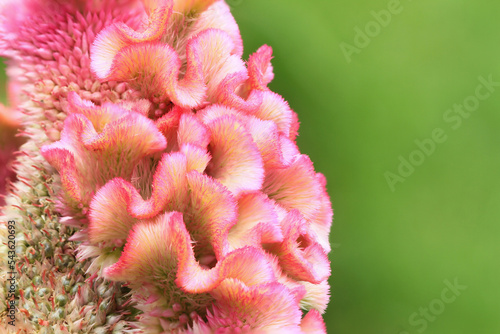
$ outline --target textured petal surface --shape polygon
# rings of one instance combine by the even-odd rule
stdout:
[[[212,158],[207,170],[208,174],[219,180],[224,185],[237,196],[244,191],[252,191],[261,189],[264,176],[264,171],[262,158],[258,149],[251,136],[241,124],[233,117],[226,116],[217,119],[208,124],[212,139],[210,146]]]
[[[107,105],[100,107],[89,105],[85,114],[74,113],[69,115],[65,121],[60,141],[47,146],[43,147],[41,153],[60,173],[65,193],[65,199],[70,203],[85,206],[89,204],[92,196],[98,188],[114,177],[130,178],[135,167],[142,158],[165,149],[166,141],[162,134],[158,131],[152,121],[137,113],[124,110],[114,105]],[[128,135],[131,133],[138,134],[133,136]],[[146,135],[137,135],[142,133]]]

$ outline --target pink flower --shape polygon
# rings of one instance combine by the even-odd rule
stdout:
[[[267,84],[273,79],[271,47],[263,46],[252,55],[246,64],[242,59],[242,43],[238,28],[224,0],[178,0],[118,1],[73,1],[63,4],[54,0],[25,0],[20,8],[8,4],[3,10],[12,17],[4,20],[3,53],[17,61],[28,60],[25,66],[51,81],[41,83],[42,93],[50,95],[33,112],[44,113],[43,126],[31,139],[42,145],[41,154],[58,172],[61,188],[57,203],[62,222],[79,230],[71,239],[79,243],[77,255],[80,260],[92,260],[88,273],[126,284],[131,290],[131,300],[141,312],[137,326],[149,333],[175,332],[184,333],[326,333],[321,314],[325,311],[329,296],[329,233],[333,214],[323,175],[316,173],[309,158],[300,153],[295,141],[298,130],[298,118],[281,96],[269,90]],[[54,7],[63,14],[54,16],[55,25],[34,23],[34,28],[15,28],[23,16],[51,10],[42,6]],[[36,32],[45,33],[33,37],[38,43],[21,45],[15,40]],[[71,29],[71,34],[60,37],[58,29]],[[79,24],[67,24],[72,17],[76,17]],[[63,75],[53,77],[53,70]]]

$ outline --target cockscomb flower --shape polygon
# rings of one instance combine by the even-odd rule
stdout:
[[[272,49],[263,45],[244,62],[242,40],[228,5],[223,0],[71,0],[25,0],[5,2],[0,12],[0,54],[8,59],[8,74],[19,85],[17,109],[22,113],[22,132],[28,139],[15,163],[18,181],[11,186],[3,218],[17,220],[19,295],[17,299],[18,330],[28,333],[140,333],[326,333],[322,317],[329,299],[329,233],[333,214],[323,174],[316,173],[309,157],[300,153],[295,141],[299,129],[298,119],[283,98],[266,87],[273,78]],[[2,286],[0,295],[4,301],[6,292]],[[3,303],[0,312],[9,306]]]

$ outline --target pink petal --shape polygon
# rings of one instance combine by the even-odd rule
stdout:
[[[323,319],[318,311],[313,309],[306,314],[302,320],[300,326],[303,332],[307,334],[327,334],[326,327]]]
[[[283,136],[279,132],[274,122],[267,120],[262,120],[233,108],[221,105],[212,105],[198,112],[197,115],[206,125],[220,117],[228,115],[235,117],[240,124],[244,125],[246,129],[251,135],[261,154],[266,169],[271,168],[279,168],[290,164],[290,158],[285,158],[284,154],[290,154],[288,146],[282,148]],[[283,148],[288,151],[283,152]]]
[[[316,176],[312,162],[306,155],[299,155],[291,165],[285,168],[273,169],[267,172],[263,187],[265,193],[285,208],[289,210],[298,209],[305,218],[309,220],[315,217],[322,200],[322,188]]]
[[[262,93],[263,97],[263,101],[259,108],[252,115],[264,120],[270,120],[276,123],[278,130],[284,134],[284,135],[293,139],[295,138],[293,128],[297,124],[297,120],[294,116],[294,112],[289,107],[287,102],[279,95],[270,91],[265,91]]]
[[[249,287],[239,280],[235,279],[226,279],[211,293],[217,300],[213,313],[207,316],[210,327],[215,330],[219,328],[224,328],[234,333],[239,331],[255,333],[302,333],[299,326],[301,319],[301,313],[296,303],[294,295],[284,285],[277,283],[270,283],[257,285]]]
[[[111,266],[105,269],[104,274],[106,278],[119,281],[132,281],[137,284],[143,282],[160,282],[166,279],[171,271],[175,272],[178,263],[178,259],[192,258],[191,240],[182,220],[182,214],[176,212],[172,212],[159,216],[153,221],[144,221],[134,225],[132,230],[128,236],[127,243],[118,262]]]
[[[108,78],[118,65],[114,63],[114,59],[121,49],[133,43],[146,42],[153,41],[159,39],[163,33],[172,11],[172,1],[162,1],[162,5],[159,1],[148,1],[146,8],[151,9],[150,14],[149,24],[144,31],[138,32],[130,28],[123,23],[117,23],[106,28],[101,31],[96,38],[91,48],[91,69],[100,79]]]
[[[194,145],[188,144],[184,144],[181,148],[181,152],[186,156],[187,162],[187,170],[192,171],[190,170],[195,170],[199,172],[199,173],[203,173],[211,159],[211,157],[207,150]]]
[[[232,249],[240,248],[246,246],[260,247],[262,243],[282,242],[283,237],[276,212],[275,212],[273,203],[266,196],[258,192],[245,194],[241,196],[238,201],[238,207],[239,211],[237,223],[231,229],[228,236],[229,242]]]
[[[274,76],[273,69],[271,64],[272,54],[272,48],[266,45],[263,45],[253,54],[249,56],[248,66],[249,78],[250,85],[252,89],[264,90],[268,90],[267,86],[272,80]]]
[[[43,147],[40,152],[60,173],[66,200],[73,203],[72,205],[88,205],[92,195],[97,189],[111,179],[116,177],[129,178],[138,162],[144,157],[164,149],[166,145],[165,139],[157,129],[152,121],[137,113],[124,110],[115,105],[109,104],[102,107],[98,107],[88,104],[77,104],[73,106],[74,110],[80,108],[83,113],[72,113],[66,118],[60,141]],[[145,133],[141,136],[130,136],[130,133]],[[77,101],[76,96],[69,101]]]
[[[283,228],[284,240],[280,243],[268,248],[278,255],[280,264],[284,270],[291,277],[300,281],[306,281],[317,284],[327,279],[330,275],[330,264],[327,254],[319,244],[314,240],[313,236],[309,233],[307,223],[301,216],[297,210],[292,210],[281,223]]]
[[[245,99],[239,95],[238,90],[246,81],[248,78],[247,72],[245,69],[244,71],[231,74],[226,76],[221,82],[215,98],[215,102],[249,113],[254,113],[263,101],[263,93],[258,90],[252,90]]]
[[[176,282],[184,291],[192,293],[199,293],[212,291],[218,287],[224,280],[231,279],[235,279],[243,283],[247,286],[258,286],[262,284],[276,281],[272,266],[268,263],[266,255],[260,250],[250,247],[246,247],[234,251],[230,253],[212,269],[208,270],[201,269],[194,261],[194,258],[186,258],[179,261],[179,268]]]
[[[240,56],[243,54],[243,44],[240,33],[239,28],[230,11],[230,7],[223,1],[216,1],[203,12],[202,12],[198,19],[194,24],[192,32],[188,36],[188,38],[192,37],[207,29],[217,29],[225,31],[231,38],[234,46],[231,53]]]
[[[207,125],[211,133],[212,140],[210,144],[210,150],[212,155],[212,159],[207,169],[207,173],[217,179],[231,191],[236,196],[245,191],[255,191],[261,188],[264,175],[263,162],[258,148],[253,141],[251,136],[241,124],[233,117],[226,116],[216,119]]]
[[[153,178],[152,192],[149,200],[144,200],[133,185],[121,179],[112,180],[99,190],[93,199],[90,208],[89,218],[90,222],[89,233],[90,241],[95,244],[102,241],[125,240],[129,231],[138,219],[145,219],[154,217],[167,207],[184,208],[186,199],[186,181],[185,177],[187,164],[185,156],[180,153],[164,154],[159,163]]]
[[[206,254],[208,255],[213,254],[220,260],[227,251],[228,247],[227,236],[230,228],[236,223],[237,213],[237,205],[235,200],[231,193],[217,181],[206,175],[193,171],[187,174],[188,188],[190,192],[189,207],[186,212],[185,219],[187,228],[190,232],[192,237],[196,242],[195,247],[195,252],[200,256]]]
[[[205,125],[198,120],[194,114],[185,113],[181,116],[180,120],[179,127],[177,134],[177,140],[180,147],[184,144],[190,144],[198,146],[202,148],[206,148],[210,141],[210,135]]]
[[[186,113],[191,111],[188,109],[184,109],[175,105],[170,111],[157,120],[155,123],[160,132],[164,135],[167,140],[167,151],[175,151],[179,149],[179,146],[177,140],[177,133],[181,116]]]

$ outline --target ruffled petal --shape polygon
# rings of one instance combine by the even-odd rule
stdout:
[[[270,243],[283,241],[283,237],[273,203],[262,193],[257,192],[242,195],[238,201],[239,214],[237,223],[230,229],[228,237],[231,249],[235,249],[247,246],[260,247],[262,243]]]
[[[181,153],[164,154],[159,163],[153,178],[151,197],[145,201],[133,184],[118,178],[112,180],[99,190],[93,199],[90,208],[89,218],[90,222],[89,231],[89,238],[92,243],[97,243],[103,241],[125,240],[131,227],[139,219],[153,218],[168,206],[178,208],[185,206],[186,197],[186,181],[185,177],[187,165],[186,157]]]
[[[226,76],[232,73],[246,71],[245,67],[239,56],[232,54],[236,51],[234,39],[225,31],[211,28],[202,30],[190,38],[186,46],[185,53],[179,53],[171,46],[161,41],[164,32],[172,11],[172,1],[164,1],[160,5],[156,4],[150,14],[149,25],[142,31],[138,32],[121,23],[117,23],[103,30],[96,39],[91,50],[91,67],[94,73],[103,81],[127,81],[146,96],[161,101],[171,101],[175,104],[184,107],[196,107],[202,104],[206,97],[210,102],[216,95],[219,85]],[[202,10],[210,5],[214,1],[197,1],[195,2],[173,2],[174,10],[178,5],[181,11],[189,7]]]
[[[271,64],[272,54],[273,51],[271,47],[266,45],[262,45],[254,54],[250,55],[248,62],[249,82],[252,89],[263,90],[268,90],[267,85],[271,82],[274,77],[273,68]]]
[[[124,249],[118,262],[104,270],[105,277],[112,280],[133,282],[137,284],[148,282],[160,282],[168,278],[171,272],[175,272],[180,261],[192,258],[191,240],[182,220],[182,214],[177,212],[173,212],[159,216],[155,221],[145,221],[135,224],[129,235]]]
[[[66,200],[73,205],[87,206],[90,202],[92,196],[98,188],[114,177],[130,178],[135,167],[142,158],[165,149],[166,141],[162,134],[158,131],[152,121],[138,113],[126,111],[115,105],[109,104],[102,107],[96,107],[90,104],[86,115],[73,113],[66,118],[60,141],[43,147],[41,153],[49,163],[53,165],[60,173]],[[145,135],[130,136],[130,133],[141,134]]]
[[[115,61],[115,57],[121,49],[133,43],[146,42],[154,41],[160,38],[163,33],[172,12],[172,1],[162,1],[155,0],[151,1],[145,1],[145,6],[149,13],[149,23],[142,32],[137,31],[120,22],[112,25],[102,30],[96,38],[91,48],[92,59],[91,66],[92,71],[100,78],[106,78],[110,77],[111,73],[117,70],[119,66]]]
[[[217,179],[231,191],[236,196],[243,192],[259,190],[262,185],[264,174],[263,162],[259,151],[251,136],[246,130],[235,118],[226,116],[218,118],[207,125],[211,133],[212,139],[210,145],[210,150],[212,155],[212,159],[207,169],[207,173]]]
[[[327,254],[319,244],[315,240],[309,231],[308,223],[302,217],[297,210],[292,210],[281,223],[283,229],[284,241],[269,247],[269,250],[278,256],[280,265],[289,276],[300,281],[306,281],[317,284],[327,279],[330,275],[330,263]]]
[[[299,155],[291,165],[285,168],[275,169],[270,170],[266,175],[263,187],[264,192],[271,198],[288,210],[298,209],[303,216],[309,220],[314,218],[321,204],[322,188],[316,176],[312,162],[306,155]]]
[[[323,319],[320,314],[317,310],[310,310],[304,317],[300,325],[302,331],[306,334],[327,334],[326,327]]]
[[[177,133],[177,140],[180,147],[184,144],[190,144],[198,146],[202,148],[206,148],[210,141],[210,135],[205,125],[197,119],[195,115],[186,113],[181,116],[179,126]]]
[[[187,228],[195,242],[195,251],[199,256],[214,254],[217,259],[221,259],[229,247],[227,237],[229,230],[236,222],[237,216],[237,204],[231,193],[217,181],[206,175],[193,171],[187,174],[187,180],[190,196],[188,209],[186,209],[185,219]]]
[[[226,279],[211,293],[217,301],[212,314],[208,314],[208,322],[211,328],[215,330],[224,328],[230,332],[238,332],[238,330],[245,332],[260,333],[302,333],[299,326],[301,319],[301,313],[296,304],[295,298],[288,288],[281,284],[277,283],[271,283],[249,286],[236,279]]]

